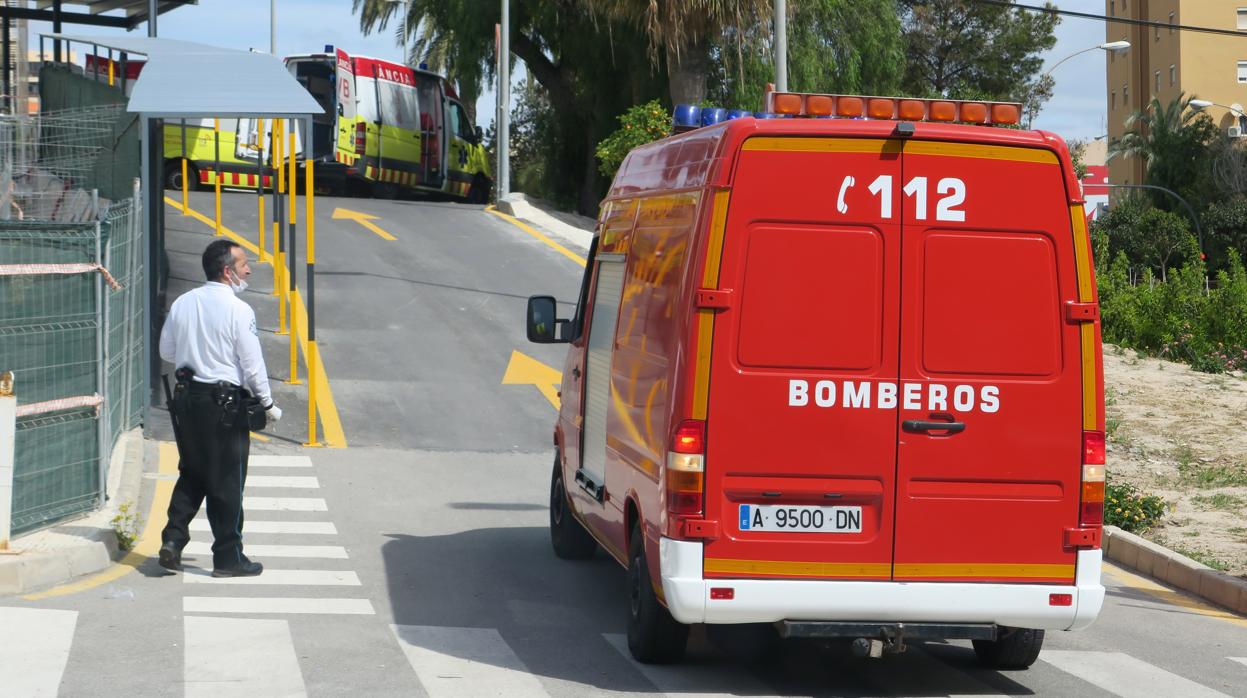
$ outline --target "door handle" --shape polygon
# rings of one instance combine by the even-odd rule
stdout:
[[[943,431],[948,433],[940,435],[951,435],[964,431],[966,426],[963,422],[956,421],[953,415],[946,413],[931,413],[928,418],[933,421],[919,420],[903,420],[902,429],[907,432],[916,433],[928,433],[932,431]]]
[[[575,379],[579,379],[581,376],[581,370],[577,367],[573,367],[572,374]]]

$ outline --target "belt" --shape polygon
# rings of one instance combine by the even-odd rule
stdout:
[[[191,393],[213,394],[217,389],[219,383],[204,383],[196,380],[192,380],[189,385],[189,389]],[[228,384],[234,389],[238,389],[239,387],[232,384]]]

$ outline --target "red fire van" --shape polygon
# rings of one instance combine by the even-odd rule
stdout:
[[[906,639],[969,639],[982,662],[1000,668],[1028,667],[1038,656],[1045,630],[1079,630],[1097,618],[1105,594],[1100,579],[1105,454],[1101,338],[1091,251],[1079,188],[1065,143],[1054,134],[1000,127],[1018,121],[1019,105],[771,93],[770,110],[794,118],[730,120],[645,145],[628,155],[604,201],[574,318],[557,319],[553,297],[530,298],[527,331],[532,342],[568,342],[551,487],[550,525],[554,551],[563,558],[589,557],[599,545],[628,570],[628,646],[640,662],[673,661],[683,652],[689,624],[773,624],[782,637],[850,637],[864,655],[899,650]]]

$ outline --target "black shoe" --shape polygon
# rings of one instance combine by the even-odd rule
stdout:
[[[173,543],[164,543],[159,550],[158,557],[159,565],[172,571],[183,571],[183,566],[181,560],[181,549]]]
[[[225,568],[215,568],[211,576],[216,578],[237,577],[246,577],[257,576],[261,574],[264,566],[260,563],[244,559],[243,562],[236,566]]]

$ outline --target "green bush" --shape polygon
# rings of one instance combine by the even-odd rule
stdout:
[[[595,153],[600,162],[600,173],[612,179],[628,153],[634,148],[664,137],[670,133],[671,116],[659,100],[653,100],[647,103],[632,107],[623,115],[619,117],[621,127],[597,145]]]
[[[1128,532],[1142,532],[1151,528],[1163,515],[1166,504],[1160,497],[1140,492],[1135,486],[1125,483],[1110,483],[1106,487],[1104,524],[1116,526]]]
[[[1104,340],[1146,353],[1189,364],[1197,370],[1213,373],[1247,369],[1247,273],[1237,252],[1229,249],[1225,269],[1217,273],[1215,286],[1205,290],[1206,268],[1198,256],[1189,257],[1181,268],[1169,272],[1166,280],[1158,280],[1149,268],[1144,268],[1138,279],[1132,279],[1131,263],[1125,252],[1120,252],[1110,265],[1101,267],[1098,278]]]

